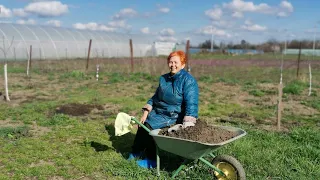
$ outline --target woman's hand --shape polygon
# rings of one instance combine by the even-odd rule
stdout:
[[[145,110],[143,113],[143,114],[140,120],[140,124],[141,122],[143,125],[146,120],[149,112]]]

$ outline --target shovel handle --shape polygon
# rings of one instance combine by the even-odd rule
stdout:
[[[150,129],[149,129],[139,121],[134,117],[132,117],[131,120],[136,122],[137,124],[143,128],[149,133],[150,133]]]

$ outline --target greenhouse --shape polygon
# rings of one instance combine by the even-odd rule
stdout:
[[[47,26],[25,25],[6,23],[0,23],[0,28],[1,42],[0,47],[2,51],[0,55],[1,60],[6,57],[8,61],[17,60],[25,60],[29,58],[31,52],[32,59],[57,59],[55,60],[66,59],[85,58],[88,56],[89,42],[92,39],[90,55],[92,57],[108,58],[115,57],[130,57],[130,39],[132,39],[133,53],[135,57],[161,55],[162,50],[155,48],[156,41],[153,37],[145,35],[135,35],[120,33],[85,30],[81,30],[70,28],[63,28]],[[174,43],[171,43],[169,49],[173,49]]]

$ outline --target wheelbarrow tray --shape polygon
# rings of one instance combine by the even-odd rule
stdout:
[[[227,126],[209,125],[212,126],[217,127],[223,129],[233,132],[237,135],[236,136],[232,138],[222,142],[213,144],[205,143],[191,140],[173,137],[163,135],[159,135],[160,130],[162,129],[157,129],[150,131],[150,135],[154,138],[155,142],[159,148],[163,150],[191,160],[195,160],[207,155],[220,147],[238,139],[246,135],[245,131],[239,128]]]

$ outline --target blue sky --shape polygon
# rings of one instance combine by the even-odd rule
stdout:
[[[274,38],[278,40],[293,39],[308,39],[312,40],[315,34],[320,37],[317,32],[320,31],[320,0],[270,0],[266,1],[258,0],[156,0],[67,0],[55,1],[33,0],[1,0],[0,5],[1,9],[0,18],[0,22],[53,26],[100,31],[125,33],[132,34],[140,34],[147,37],[152,37],[160,41],[166,41],[183,42],[190,38],[191,44],[195,45],[207,39],[211,39],[212,35],[217,44],[219,41],[238,43],[243,39],[251,43],[260,43],[268,40]]]

